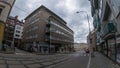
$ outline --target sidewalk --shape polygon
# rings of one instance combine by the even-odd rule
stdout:
[[[98,51],[97,53],[96,51],[95,56],[94,58],[91,58],[90,68],[120,68],[120,66],[116,64],[106,57],[100,53]]]

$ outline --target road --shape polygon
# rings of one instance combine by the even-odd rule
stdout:
[[[79,52],[73,54],[72,55],[71,59],[68,60],[58,64],[51,66],[47,67],[50,68],[87,68],[89,57],[89,55],[83,54]]]
[[[27,54],[0,54],[0,68],[86,68],[88,63],[89,55],[84,54],[84,52],[74,52],[76,53],[68,54],[63,54],[47,55],[43,55]]]

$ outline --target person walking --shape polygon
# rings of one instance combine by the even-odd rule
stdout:
[[[5,41],[2,41],[2,50],[5,51],[6,51],[6,45]]]
[[[91,57],[95,57],[94,52],[95,52],[95,48],[93,47],[91,51]]]

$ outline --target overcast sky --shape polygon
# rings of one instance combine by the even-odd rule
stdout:
[[[91,11],[90,7],[91,9],[90,2],[87,0],[16,0],[16,3],[15,3],[11,13],[11,14],[9,15],[14,16],[18,15],[20,20],[25,18],[27,16],[33,11],[37,8],[41,6],[42,5],[43,5],[48,8],[59,16],[64,20],[66,21],[68,26],[74,31],[74,41],[80,43],[78,42],[82,43],[86,43],[87,42],[86,40],[86,36],[87,36],[89,31],[88,22],[87,18],[86,13],[82,12],[78,14],[76,14],[76,11],[87,11],[88,15],[89,15],[89,19],[91,24],[91,30],[93,29],[92,22]]]

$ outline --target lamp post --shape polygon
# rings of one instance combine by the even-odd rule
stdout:
[[[90,33],[91,29],[90,31],[90,25],[88,13],[85,11],[78,11],[75,13],[79,14],[77,13],[82,13],[82,12],[86,14],[88,22],[89,30],[89,38],[88,36],[89,40],[88,38],[89,45],[92,43],[92,39],[90,37]],[[91,46],[89,46],[89,47],[90,47]]]
[[[78,11],[75,13],[79,14],[77,13],[82,13],[82,12],[86,14],[87,16],[88,23],[89,27],[89,34],[90,32],[90,25],[88,13],[85,11]]]

